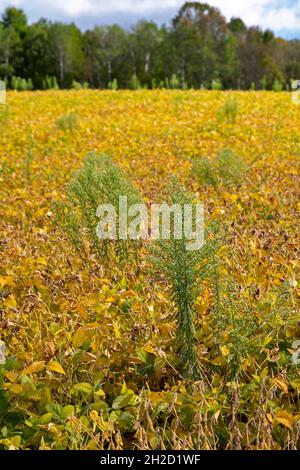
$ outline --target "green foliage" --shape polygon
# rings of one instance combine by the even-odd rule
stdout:
[[[14,90],[21,91],[32,90],[33,88],[32,80],[30,79],[27,80],[24,78],[13,76],[11,80],[11,88]]]
[[[80,256],[86,259],[85,247],[84,245],[81,220],[80,213],[72,208],[72,206],[68,203],[60,201],[54,201],[53,205],[54,219],[54,225],[61,227],[68,237],[76,252]]]
[[[79,118],[77,114],[73,112],[70,113],[64,116],[59,117],[56,121],[56,124],[59,129],[65,132],[67,131],[71,132],[75,130],[79,125]]]
[[[201,365],[198,360],[196,350],[196,339],[197,335],[194,324],[194,306],[196,298],[199,294],[200,282],[210,275],[213,265],[215,247],[210,241],[206,241],[203,247],[197,250],[188,250],[188,244],[189,242],[183,230],[183,234],[182,238],[178,240],[174,235],[174,231],[171,226],[171,233],[170,240],[158,240],[153,242],[151,249],[151,260],[155,270],[160,273],[164,274],[167,280],[171,285],[172,297],[176,307],[177,327],[176,349],[179,359],[179,365],[184,375],[192,380],[201,377]],[[176,178],[170,181],[167,190],[169,204],[178,204],[182,209],[185,204],[192,204],[193,208],[193,223],[195,227],[195,205],[192,198]],[[184,226],[184,215],[182,218],[182,229]],[[174,225],[174,213],[172,220]]]
[[[85,82],[81,83],[75,80],[73,80],[72,83],[71,88],[77,90],[88,89],[89,87],[89,86],[88,82]]]
[[[226,101],[222,110],[222,114],[227,122],[235,123],[238,113],[238,108],[239,110],[237,98],[233,97],[229,97]]]
[[[66,24],[58,22],[54,22],[48,26],[49,42],[49,46],[51,58],[52,69],[59,82],[60,87],[70,88],[73,80],[79,80],[82,75],[84,54],[83,51],[82,36],[81,32],[74,23]]]
[[[226,149],[217,153],[216,159],[212,161],[205,157],[192,159],[192,165],[191,172],[192,174],[200,184],[208,184],[216,187],[220,184],[224,184],[229,186],[242,184],[241,183],[247,171],[247,166],[243,160],[239,157],[231,149]]]
[[[259,357],[262,351],[268,356],[272,353],[278,355],[276,361],[270,360],[274,374],[279,373],[284,366],[288,366],[288,374],[293,379],[295,369],[287,348],[287,338],[297,334],[298,319],[293,298],[293,288],[288,282],[284,282],[280,287],[264,294],[257,303],[251,303],[250,299],[254,295],[249,287],[242,289],[232,278],[220,274],[220,264],[216,262],[216,276],[214,281],[215,293],[213,315],[215,327],[215,340],[220,349],[221,355],[226,358],[224,365],[227,369],[228,379],[237,381],[243,373],[243,363],[253,357]]]
[[[156,79],[154,78],[152,78],[151,83],[151,89],[155,90],[156,89],[158,88],[156,81]]]
[[[217,186],[217,175],[215,175],[214,169],[212,164],[210,160],[206,157],[201,157],[203,158],[194,158],[192,161],[192,168],[191,170],[192,174],[196,179],[199,183],[209,184],[215,187]]]
[[[108,88],[115,91],[118,90],[118,82],[116,78],[114,78],[110,83],[109,81]]]
[[[91,252],[96,254],[102,260],[110,256],[118,256],[121,262],[125,262],[136,259],[138,241],[124,240],[119,238],[117,229],[117,240],[99,239],[96,232],[96,228],[99,220],[96,214],[97,209],[100,204],[110,204],[115,208],[117,217],[117,224],[119,219],[119,196],[127,196],[128,206],[140,202],[140,197],[135,189],[125,176],[120,168],[112,162],[111,158],[107,156],[91,153],[86,158],[82,169],[75,174],[68,188],[68,197],[70,202],[59,206],[56,212],[59,225],[63,227],[69,237],[77,252],[81,252],[85,242],[85,232],[88,236],[88,240]]]
[[[225,184],[232,185],[230,184],[237,185],[241,183],[247,169],[245,162],[239,157],[233,151],[229,149],[225,149],[217,154],[216,161],[215,163],[218,176]]]
[[[267,77],[264,75],[262,79],[261,84],[262,90],[266,90],[267,88]]]
[[[133,90],[137,90],[141,88],[141,84],[136,74],[133,74],[130,81],[130,88]]]
[[[46,90],[50,89],[54,89],[55,90],[59,89],[59,86],[57,80],[55,76],[49,76],[47,75],[43,81],[42,87]]]
[[[222,90],[222,84],[220,80],[218,79],[214,79],[211,84],[211,89],[214,90]]]
[[[72,89],[78,90],[82,89],[81,83],[76,81],[77,80],[73,80],[71,86]]]
[[[234,281],[227,276],[222,278],[219,272],[220,266],[216,265],[216,275],[214,279],[215,285],[215,305],[213,313],[215,325],[215,340],[220,349],[221,356],[226,357],[226,364],[229,380],[236,380],[241,372],[242,364],[245,359],[252,353],[257,352],[258,344],[257,345],[258,324],[253,307],[250,305],[248,297],[249,293],[247,290],[240,292],[239,287]]]
[[[173,74],[170,81],[170,88],[174,89],[178,89],[180,84],[179,81],[179,80],[176,74]]]
[[[186,2],[168,27],[158,25],[152,21],[139,21],[129,32],[118,25],[97,26],[83,33],[74,23],[52,22],[42,19],[32,24],[28,24],[26,16],[22,10],[12,7],[5,10],[0,25],[0,76],[7,76],[10,80],[13,75],[31,78],[34,89],[55,89],[57,85],[47,83],[47,77],[55,76],[61,88],[80,88],[88,76],[89,87],[103,89],[111,86],[114,78],[118,81],[119,88],[162,88],[163,77],[169,77],[164,84],[168,88],[201,88],[202,84],[215,90],[230,89],[270,88],[276,78],[281,84],[288,83],[291,78],[299,76],[299,45],[297,41],[277,40],[271,31],[246,26],[241,18],[234,18],[228,22],[219,10],[204,3]]]
[[[272,88],[274,92],[281,92],[283,88],[282,83],[277,79],[276,78],[273,84],[273,87]]]
[[[2,24],[3,24],[5,28],[11,28],[15,30],[18,34],[22,34],[26,32],[27,26],[27,17],[23,11],[14,7],[7,7],[4,12],[2,16]]]

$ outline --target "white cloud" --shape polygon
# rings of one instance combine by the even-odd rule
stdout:
[[[160,10],[163,5],[163,9],[176,8],[182,4],[182,2],[177,0],[165,0],[162,2],[155,0],[112,0],[108,1],[102,0],[68,0],[68,1],[59,5],[59,10],[72,16],[84,15],[94,13],[100,14],[102,13],[106,14],[108,13],[112,14],[115,12],[122,12],[135,13],[139,12],[145,14],[152,13],[156,10]],[[47,4],[47,2],[39,2],[43,3]]]
[[[120,18],[130,22],[130,17],[135,18],[146,18],[159,20],[161,18],[164,20],[172,18],[176,12],[184,2],[184,0],[67,0],[54,4],[49,3],[49,0],[16,0],[10,1],[4,0],[0,0],[0,11],[8,4],[13,4],[24,9],[29,14],[30,18],[36,19],[40,16],[70,20],[71,19],[76,20],[82,17],[89,17],[96,22],[99,17],[106,17],[116,22],[120,22]],[[259,25],[265,28],[270,28],[275,30],[299,30],[300,37],[300,0],[207,0],[203,0],[214,6],[218,7],[228,19],[233,16],[239,16],[245,21],[247,25]]]
[[[280,3],[275,0],[242,0],[238,2],[223,0],[211,0],[211,4],[220,8],[227,18],[234,16],[239,16],[245,21],[247,25],[260,25],[265,28],[270,28],[275,30],[288,29],[299,29],[300,34],[300,0],[294,1],[288,1],[282,0]]]
[[[139,13],[145,13],[157,11],[170,8],[178,8],[185,2],[180,0],[164,0],[163,2],[159,0],[66,0],[55,5],[51,5],[48,0],[40,0],[36,1],[28,0],[16,0],[12,1],[0,0],[0,7],[4,8],[8,3],[26,9],[34,2],[40,11],[54,10],[54,9],[69,16],[75,17],[80,15],[108,13],[120,12]]]

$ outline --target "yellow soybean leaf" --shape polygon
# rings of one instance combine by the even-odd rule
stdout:
[[[121,334],[117,323],[115,322],[113,322],[113,327],[116,338],[119,339],[121,338]]]
[[[13,383],[14,384],[7,384],[6,387],[10,392],[18,395],[19,394],[23,393],[23,389],[22,385]]]
[[[274,380],[273,378],[273,382],[285,393],[288,393],[288,385],[281,379],[276,378]]]
[[[59,373],[60,374],[65,374],[65,372],[62,366],[57,361],[53,361],[49,363],[48,362],[47,368],[48,370]]]
[[[5,302],[5,306],[8,307],[12,308],[16,308],[17,304],[15,297],[13,295],[9,297]]]
[[[275,416],[275,420],[286,427],[290,429],[292,429],[294,424],[294,420],[293,416],[289,413],[285,411],[279,411]]]
[[[0,275],[0,288],[2,288],[6,285],[13,287],[15,284],[15,283],[12,277],[11,276],[7,276],[1,277]]]
[[[76,348],[80,348],[86,341],[91,341],[95,334],[95,330],[92,328],[79,328],[75,334],[72,339],[73,346]]]
[[[22,373],[22,374],[27,375],[35,373],[37,373],[43,370],[45,366],[45,361],[37,361],[35,362],[34,362],[23,370]]]
[[[47,266],[47,260],[45,258],[39,257],[37,258],[36,259],[36,263],[44,266]]]
[[[18,374],[16,372],[8,371],[7,371],[5,375],[5,376],[11,383],[15,383],[16,382],[18,378]]]
[[[145,351],[156,356],[158,355],[155,349],[150,345],[146,345],[144,348],[144,352]]]
[[[220,349],[222,356],[226,357],[230,354],[230,350],[226,347],[228,346],[221,346]]]

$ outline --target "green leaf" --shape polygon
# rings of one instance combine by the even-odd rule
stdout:
[[[126,411],[124,412],[122,412],[122,413],[118,420],[118,424],[122,432],[132,432],[134,429],[135,420],[135,416],[130,413]]]
[[[128,405],[134,405],[136,401],[137,397],[132,390],[127,389],[127,391],[123,394],[119,395],[113,402],[112,407],[113,410],[121,409]]]
[[[65,407],[64,405],[62,412],[62,416],[63,416],[66,421],[70,416],[75,414],[75,407],[72,405],[66,405]]]
[[[93,389],[92,385],[86,382],[81,382],[83,383],[79,383],[73,386],[71,390],[71,394],[79,395],[77,394],[79,394],[88,396],[92,394],[93,390]]]

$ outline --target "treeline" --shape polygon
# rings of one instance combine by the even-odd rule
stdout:
[[[300,78],[300,40],[286,40],[276,37],[271,30],[263,30],[258,27],[247,27],[241,18],[233,18],[228,22],[218,9],[203,3],[189,2],[184,4],[169,26],[164,25],[160,26],[153,22],[140,21],[128,32],[118,25],[102,26],[83,32],[73,23],[69,24],[41,19],[30,26],[24,12],[14,7],[7,8],[3,14],[0,23],[0,76],[10,88],[21,90],[29,89],[72,88],[88,87],[97,88],[179,88],[270,89],[279,90],[290,87],[291,80]]]

